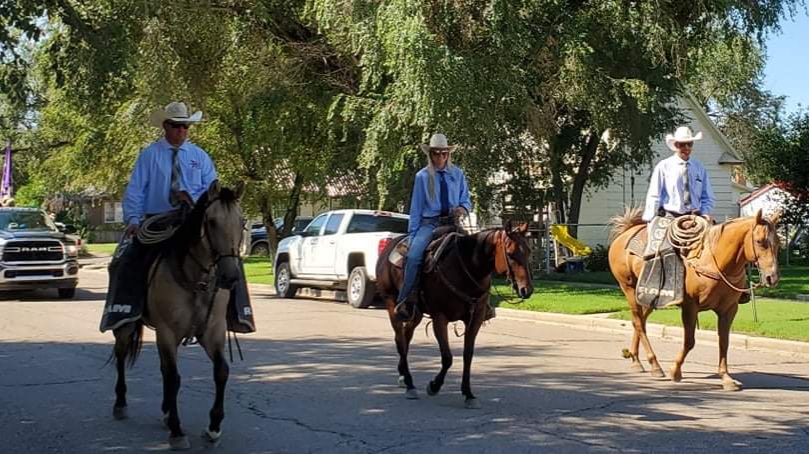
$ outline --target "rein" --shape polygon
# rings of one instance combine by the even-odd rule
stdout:
[[[733,290],[740,293],[752,293],[752,291],[763,286],[762,282],[754,283],[749,287],[739,288],[731,283],[719,265],[714,252],[715,243],[711,247],[709,254],[716,269],[716,273],[698,269],[693,265],[690,266],[700,273],[716,280],[720,280]],[[755,248],[753,234],[752,234],[757,226],[753,226],[750,233],[750,242],[754,257],[753,264],[754,262],[758,268],[758,263],[759,257]],[[724,230],[724,224],[719,227],[720,231],[716,241],[717,244],[720,237]]]

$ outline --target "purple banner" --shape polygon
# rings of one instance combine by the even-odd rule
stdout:
[[[11,197],[13,192],[12,171],[12,153],[11,142],[7,140],[6,144],[3,171],[2,184],[0,187],[0,199],[7,197]]]

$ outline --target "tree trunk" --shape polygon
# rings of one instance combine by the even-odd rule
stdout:
[[[584,190],[586,186],[590,172],[590,167],[597,150],[601,135],[591,131],[588,137],[587,142],[582,150],[582,157],[575,175],[570,195],[570,200],[568,222],[572,224],[577,224],[579,220],[582,199]],[[577,237],[577,226],[569,226],[569,232],[574,238]]]

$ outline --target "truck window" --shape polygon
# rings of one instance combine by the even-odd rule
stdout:
[[[396,217],[386,216],[377,216],[370,214],[355,214],[352,218],[348,226],[346,233],[361,233],[378,232],[407,233],[408,229],[408,220]]]
[[[332,235],[337,233],[338,231],[344,216],[344,214],[332,214],[329,219],[326,225],[323,235]]]
[[[323,214],[315,218],[307,227],[303,232],[305,236],[318,236],[320,232],[321,228],[327,219],[327,215]]]

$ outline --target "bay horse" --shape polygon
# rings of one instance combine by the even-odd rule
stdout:
[[[431,316],[433,329],[441,354],[441,370],[427,386],[428,395],[436,395],[440,390],[453,359],[448,340],[448,322],[461,321],[465,324],[464,336],[462,390],[467,408],[479,408],[480,404],[470,389],[470,372],[476,337],[487,315],[493,273],[505,274],[520,298],[527,299],[534,292],[529,263],[530,251],[525,238],[528,225],[524,223],[512,224],[509,220],[503,228],[485,230],[471,235],[455,235],[447,252],[441,255],[433,270],[422,274],[418,307],[415,317],[408,321],[400,321],[394,310],[397,296],[403,282],[403,270],[391,264],[388,259],[398,240],[391,241],[382,252],[377,263],[377,290],[385,301],[391,325],[395,333],[395,342],[399,357],[398,369],[400,384],[406,388],[405,394],[407,399],[417,399],[418,395],[408,365],[407,356],[414,331],[426,313]]]
[[[127,415],[125,364],[134,365],[142,345],[143,327],[148,326],[155,330],[163,382],[163,394],[162,409],[164,422],[170,431],[169,446],[174,450],[190,448],[190,442],[182,430],[178,413],[177,398],[181,381],[177,366],[178,345],[185,340],[195,337],[213,363],[215,387],[215,399],[209,415],[210,422],[202,437],[209,443],[216,443],[221,435],[221,423],[224,417],[224,392],[229,373],[229,369],[224,353],[226,330],[226,313],[230,288],[240,277],[239,253],[243,231],[242,213],[238,202],[245,188],[242,183],[234,190],[222,187],[215,180],[206,192],[201,196],[188,216],[171,238],[161,245],[163,249],[150,269],[145,313],[142,318],[114,330],[115,344],[113,352],[117,368],[116,400],[113,409],[115,419],[125,419]]]
[[[738,309],[740,298],[747,282],[746,265],[751,262],[757,266],[761,277],[761,285],[773,288],[779,281],[778,255],[779,241],[776,231],[776,226],[780,218],[780,212],[767,219],[760,210],[753,216],[740,218],[709,227],[702,242],[702,249],[697,256],[686,260],[685,286],[681,314],[684,331],[684,343],[670,371],[672,382],[682,381],[682,365],[688,353],[695,346],[695,333],[698,311],[714,310],[718,318],[719,356],[718,372],[724,390],[733,391],[740,389],[740,384],[728,373],[727,358],[730,328]],[[665,375],[650,344],[646,331],[646,319],[654,309],[637,304],[635,290],[643,265],[643,259],[629,252],[629,242],[637,232],[643,245],[647,242],[646,224],[641,220],[641,209],[627,210],[624,214],[613,218],[612,241],[609,251],[609,262],[611,270],[630,306],[634,331],[629,352],[633,370],[640,372],[645,371],[639,359],[639,342],[643,343],[653,376],[661,378]]]

